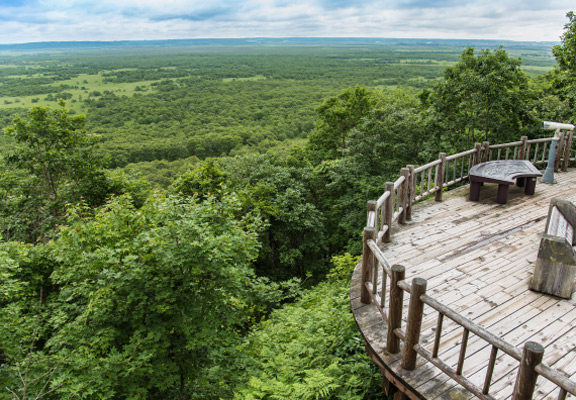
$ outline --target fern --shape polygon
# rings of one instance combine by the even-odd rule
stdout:
[[[253,330],[240,350],[246,355],[244,364],[238,366],[243,382],[235,391],[234,399],[239,400],[327,400],[331,399],[354,400],[384,398],[380,388],[380,377],[377,369],[365,354],[364,346],[349,310],[348,279],[340,266],[330,279],[305,293],[300,300],[273,312],[268,320],[260,324]],[[353,257],[343,257],[341,264],[347,263],[348,270],[352,267]]]

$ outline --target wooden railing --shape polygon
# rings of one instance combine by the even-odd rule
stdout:
[[[394,182],[388,182],[384,193],[377,201],[368,201],[367,226],[364,230],[362,268],[361,302],[367,304],[373,302],[388,325],[386,351],[395,355],[403,349],[401,366],[406,370],[415,370],[417,354],[421,356],[480,399],[496,399],[490,393],[497,356],[503,353],[516,360],[516,381],[512,400],[531,399],[534,391],[537,377],[542,376],[554,387],[558,388],[558,400],[566,399],[567,393],[576,394],[576,384],[564,375],[542,363],[544,348],[536,342],[527,342],[522,350],[510,344],[426,294],[426,280],[415,277],[410,285],[405,279],[404,266],[392,265],[379,246],[379,242],[389,242],[392,236],[394,223],[402,224],[411,219],[412,205],[419,200],[433,195],[437,201],[441,201],[443,190],[466,181],[471,167],[481,162],[506,159],[527,159],[538,165],[548,163],[548,148],[552,138],[529,140],[524,137],[518,142],[495,145],[477,143],[473,149],[449,156],[441,152],[438,159],[418,168],[411,165],[401,169],[400,177]],[[475,355],[483,348],[490,348],[490,356],[486,362],[476,362],[475,374],[483,374],[483,385],[479,386],[462,374],[468,348],[468,339],[471,332],[479,338],[484,345],[473,344]],[[439,350],[445,317],[463,331],[459,339],[452,329],[451,337],[447,339],[460,354],[455,369],[439,356]],[[419,344],[425,305],[437,313],[434,343],[431,351]],[[576,160],[572,153],[573,136],[571,132],[559,138],[555,162],[556,169],[567,170],[568,162]],[[403,306],[405,292],[410,296],[408,307]],[[407,325],[402,328],[403,320]]]

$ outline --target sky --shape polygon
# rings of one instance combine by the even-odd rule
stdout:
[[[209,38],[288,37],[368,37],[391,38],[469,39],[487,39],[529,41],[559,41],[568,20],[566,13],[576,10],[576,0],[557,0],[0,0],[0,44],[48,41],[98,41]]]

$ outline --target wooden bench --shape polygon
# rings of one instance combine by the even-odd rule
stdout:
[[[474,201],[478,201],[480,196],[480,187],[485,183],[493,183],[498,184],[497,203],[502,204],[507,204],[508,189],[510,185],[516,183],[517,186],[525,188],[524,193],[531,195],[535,193],[536,178],[543,175],[531,162],[524,160],[500,160],[481,163],[471,168],[469,173],[470,181],[470,189],[469,200]]]
[[[576,224],[576,206],[571,202],[555,198],[551,200],[545,231],[541,240],[533,277],[530,282],[530,289],[564,298],[570,298],[575,288],[574,278],[576,271],[576,254],[573,247],[576,241],[574,234],[574,228]]]

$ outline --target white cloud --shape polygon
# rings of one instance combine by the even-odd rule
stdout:
[[[108,40],[213,37],[247,37],[326,36],[409,37],[532,40],[558,40],[563,31],[567,12],[574,9],[571,0],[548,0],[506,1],[496,0],[310,0],[42,0],[24,0],[24,2],[13,1],[0,6],[0,43],[63,40]]]

